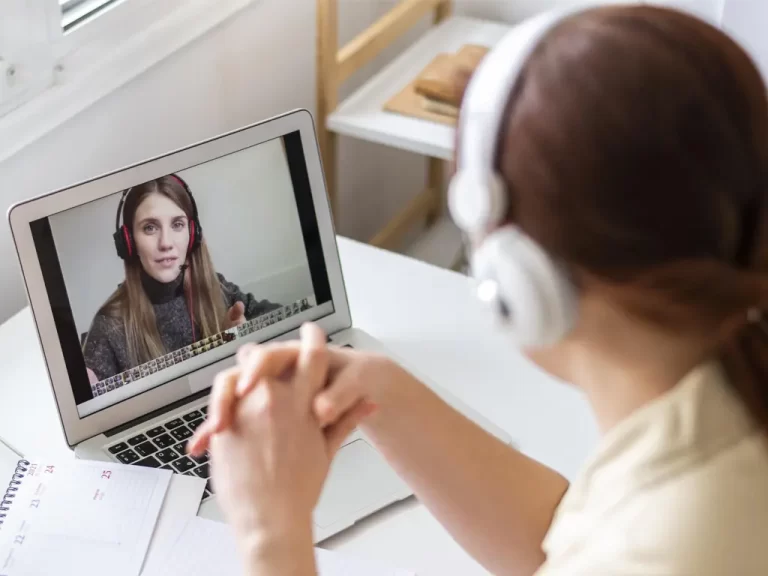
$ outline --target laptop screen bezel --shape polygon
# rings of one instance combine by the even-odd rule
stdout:
[[[332,298],[334,312],[315,320],[329,335],[352,325],[338,252],[335,232],[312,117],[307,110],[298,110],[227,133],[48,194],[19,203],[10,208],[8,216],[32,313],[67,443],[71,446],[192,395],[197,390],[190,387],[190,375],[178,378],[85,417],[79,415],[30,226],[31,222],[111,195],[135,185],[247,148],[299,131]],[[233,357],[214,362],[196,372],[212,376],[221,369],[233,363]],[[296,338],[298,326],[274,339]]]

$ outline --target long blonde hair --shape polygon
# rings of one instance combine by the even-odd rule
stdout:
[[[142,266],[138,258],[134,256],[125,260],[125,280],[99,310],[99,314],[123,319],[129,359],[132,365],[142,364],[167,353],[158,328],[153,306],[144,289],[141,278]],[[204,239],[197,249],[186,257],[189,267],[184,280],[184,291],[187,303],[193,302],[194,319],[200,330],[199,339],[224,331],[227,312],[223,292]],[[151,194],[160,194],[168,198],[183,210],[189,221],[193,218],[194,211],[190,195],[178,179],[172,176],[166,176],[134,187],[125,199],[123,220],[128,229],[132,231],[136,211],[146,197]]]

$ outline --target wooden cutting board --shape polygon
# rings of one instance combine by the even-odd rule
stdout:
[[[425,110],[422,104],[422,96],[415,91],[416,78],[407,85],[407,86],[385,103],[384,110],[390,112],[420,119],[427,120],[453,126],[457,125],[455,116],[448,116],[432,112]],[[433,60],[425,69],[425,72],[442,68],[453,56],[449,54],[439,54]]]
[[[415,86],[418,79],[415,79],[384,104],[384,111],[395,113],[448,125],[455,126],[457,121],[457,110],[452,110],[448,107],[445,114],[425,109],[423,96],[416,91]],[[420,74],[419,77],[437,77],[444,76],[451,67],[457,65],[472,70],[476,68],[487,53],[489,49],[483,46],[473,45],[464,45],[456,54],[444,53],[438,54]]]

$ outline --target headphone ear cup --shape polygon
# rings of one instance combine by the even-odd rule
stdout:
[[[198,249],[202,241],[202,228],[196,220],[190,220],[190,238],[189,243],[188,252],[191,253]]]
[[[121,259],[126,260],[134,255],[135,253],[132,236],[126,225],[121,225],[113,235],[116,250],[118,255]]]
[[[194,220],[191,220],[189,224],[190,229],[189,233],[188,252],[191,253],[194,249],[196,241],[196,228]]]
[[[551,346],[564,338],[576,323],[577,301],[574,287],[565,273],[545,252],[537,243],[514,226],[506,226],[492,233],[474,253],[472,263],[473,273],[479,280],[491,280],[497,284],[496,303],[509,317],[511,335],[518,346],[531,348]]]
[[[499,224],[504,217],[508,201],[506,185],[499,174],[495,172],[480,179],[471,172],[459,171],[452,178],[449,188],[448,200],[450,213],[456,224],[466,232],[481,233],[490,228]]]

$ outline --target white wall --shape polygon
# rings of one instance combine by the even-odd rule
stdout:
[[[726,4],[723,16],[723,27],[749,51],[760,68],[764,78],[768,79],[768,0],[729,0]]]
[[[722,5],[725,0],[459,0],[457,4],[459,12],[476,16],[511,21],[517,21],[535,14],[539,12],[560,6],[579,5],[591,5],[647,2],[678,7],[692,12],[711,20],[716,20],[721,10]],[[739,2],[761,2],[764,0],[735,0]]]
[[[216,270],[245,291],[252,290],[257,299],[267,298],[276,303],[287,304],[313,294],[311,279],[288,164],[279,139],[179,172],[194,194],[204,235]],[[121,194],[116,194],[55,215],[49,219],[78,333],[87,331],[96,312],[124,278],[123,262],[116,255],[112,239],[116,212]]]
[[[315,0],[262,0],[103,100],[15,156],[0,164],[0,207],[75,182],[293,108],[315,109]],[[425,161],[414,155],[352,139],[341,138],[339,158],[341,166],[339,231],[354,238],[367,238],[421,188],[425,172]],[[514,21],[550,7],[576,0],[458,0],[456,12]],[[0,302],[0,321],[26,303],[6,224],[0,225],[0,277],[5,298]],[[394,0],[340,0],[340,40],[342,44],[394,4]],[[396,45],[352,79],[345,91],[353,89],[400,47]],[[408,34],[399,45],[412,41],[424,26]],[[735,2],[764,2],[760,0],[729,0]],[[708,3],[712,0],[689,0],[695,2]]]
[[[210,163],[179,172],[195,195],[202,227],[217,271],[244,289],[252,287],[255,298],[288,304],[313,293],[307,258],[288,163],[280,140],[274,140],[259,146],[233,154]]]
[[[120,193],[52,216],[49,220],[68,296],[79,335],[86,332],[95,313],[122,280],[124,276],[122,260],[117,257],[111,235],[114,231],[114,217],[120,198]]]
[[[261,0],[106,98],[0,165],[0,206],[4,211],[10,204],[189,144],[295,108],[315,109],[315,0]],[[394,150],[344,139],[340,152],[344,176],[341,183],[341,233],[356,238],[367,238],[417,192],[423,177],[424,160]],[[6,221],[0,223],[0,287],[4,296],[0,301],[0,322],[27,303]],[[393,0],[366,2],[341,0],[343,19],[340,32],[345,41],[394,4]],[[350,87],[362,80],[365,73],[350,83]]]

